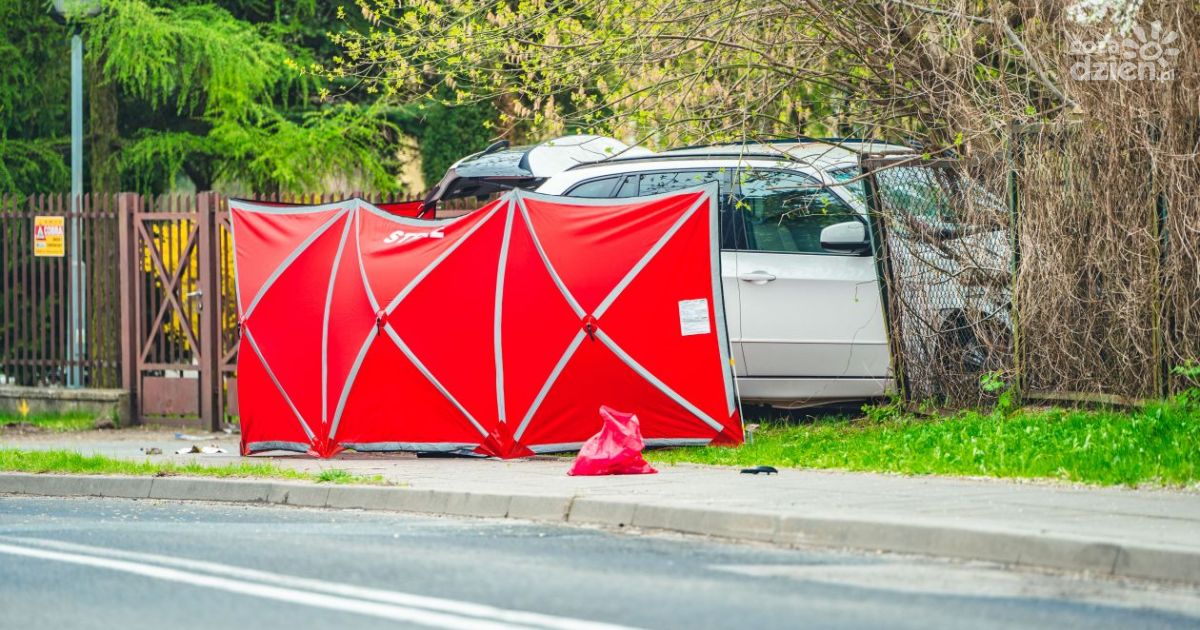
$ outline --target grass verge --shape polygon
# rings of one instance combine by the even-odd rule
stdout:
[[[44,413],[37,413],[24,416],[12,414],[0,414],[0,427],[27,424],[47,431],[60,432],[89,430],[93,428],[97,417],[95,413],[81,412],[69,412],[60,414]]]
[[[647,459],[656,462],[748,466],[761,465],[912,474],[966,475],[1017,478],[1050,478],[1103,485],[1143,485],[1182,486],[1200,483],[1200,396],[1190,393],[1172,400],[1134,410],[1020,409],[1010,413],[963,412],[931,419],[903,414],[890,407],[866,408],[867,418],[823,420],[803,425],[765,424],[755,433],[754,442],[737,448],[699,447],[647,452]]]
[[[186,476],[228,478],[263,478],[323,482],[342,484],[366,484],[381,485],[387,482],[379,475],[367,476],[355,475],[343,470],[331,469],[316,473],[302,472],[268,463],[242,463],[219,466],[211,466],[195,463],[182,463],[121,460],[98,455],[83,455],[77,452],[61,450],[36,450],[0,449],[0,471],[9,472],[122,475],[141,476]]]

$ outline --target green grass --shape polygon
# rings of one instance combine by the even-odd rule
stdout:
[[[344,483],[352,483],[356,476],[342,469],[326,469],[317,474],[317,482]]]
[[[264,478],[324,482],[343,484],[385,484],[384,479],[380,475],[366,476],[355,475],[343,470],[331,469],[315,474],[277,466],[269,463],[241,463],[218,466],[210,466],[197,463],[183,463],[122,460],[96,455],[83,455],[77,452],[61,450],[25,450],[0,448],[0,471],[10,472],[119,475],[146,476],[187,476],[229,478]]]
[[[1065,409],[1016,410],[1010,414],[966,412],[931,419],[902,414],[889,407],[870,409],[867,418],[823,420],[803,425],[764,424],[754,435],[754,442],[738,448],[701,447],[649,452],[646,459],[662,463],[693,463],[742,466],[764,465],[909,474],[961,475],[1018,478],[1049,478],[1104,485],[1148,485],[1183,486],[1200,482],[1200,397],[1194,393],[1137,410],[1095,410]]]
[[[92,429],[97,417],[95,413],[85,412],[69,412],[60,414],[48,413],[37,413],[24,416],[17,414],[0,414],[0,426],[5,426],[26,423],[52,432],[83,431]]]

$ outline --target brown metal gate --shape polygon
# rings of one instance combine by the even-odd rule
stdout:
[[[216,237],[214,195],[204,193],[197,195],[165,195],[154,198],[131,194],[120,195],[120,249],[122,253],[122,318],[124,329],[123,381],[133,397],[135,414],[141,421],[163,424],[202,425],[211,430],[220,429],[220,393],[216,384],[219,375],[221,334],[217,326],[219,310],[214,302],[219,287],[215,242]]]

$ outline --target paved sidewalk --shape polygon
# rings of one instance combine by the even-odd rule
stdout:
[[[661,467],[658,475],[578,478],[566,476],[570,459],[546,457],[511,461],[460,459],[420,459],[406,454],[346,454],[324,461],[296,455],[244,458],[237,456],[237,437],[221,435],[198,443],[176,440],[171,433],[132,430],[68,435],[0,436],[0,446],[27,448],[62,448],[131,459],[147,459],[141,448],[158,447],[166,454],[147,458],[220,465],[247,460],[265,460],[302,470],[338,468],[361,474],[379,474],[409,490],[476,495],[508,495],[562,499],[566,507],[562,519],[575,522],[653,528],[790,544],[812,544],[935,554],[1135,576],[1200,582],[1200,491],[1136,490],[994,480],[917,477],[783,469],[779,475],[744,475],[731,468],[684,465]],[[193,444],[222,446],[229,455],[173,455],[173,450]]]

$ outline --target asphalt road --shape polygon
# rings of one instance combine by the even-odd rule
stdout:
[[[1155,628],[1200,626],[1200,589],[1006,570],[995,566],[903,557],[727,544],[691,538],[611,532],[567,526],[326,510],[102,499],[47,499],[0,496],[0,628],[275,628],[279,629],[409,627],[509,629],[609,630],[615,626],[650,628],[949,627]]]

